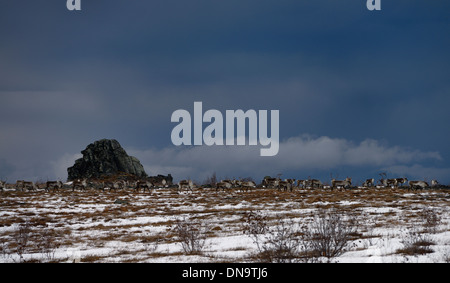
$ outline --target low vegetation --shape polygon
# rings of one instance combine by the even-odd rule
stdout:
[[[217,191],[213,188],[198,188],[191,191],[179,192],[175,189],[163,188],[152,192],[86,190],[80,191],[63,190],[55,192],[35,191],[27,192],[5,191],[0,194],[0,262],[275,262],[279,263],[302,262],[448,262],[450,251],[450,219],[449,208],[450,192],[442,189],[417,191],[412,192],[405,189],[354,189],[348,190],[302,189],[288,191],[260,188],[243,191],[239,190]]]

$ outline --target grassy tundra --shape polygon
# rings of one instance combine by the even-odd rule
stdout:
[[[132,190],[104,191],[89,189],[83,191],[61,190],[47,193],[43,190],[29,191],[4,191],[0,193],[0,262],[231,262],[448,262],[450,258],[450,215],[449,211],[450,189],[434,189],[411,191],[401,188],[334,190],[320,188],[289,191],[261,188],[244,191],[233,189],[224,191],[213,188],[197,188],[192,191],[179,192],[174,188],[161,188],[151,192],[136,192]]]

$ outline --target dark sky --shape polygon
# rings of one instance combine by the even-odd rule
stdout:
[[[67,179],[67,169],[89,143],[102,138],[116,138],[130,154],[139,158],[150,175],[171,173],[175,179],[192,178],[200,182],[215,171],[219,178],[251,176],[257,180],[267,175],[299,178],[316,177],[328,182],[331,173],[341,179],[351,175],[356,180],[379,177],[378,173],[387,172],[389,177],[404,177],[426,180],[437,179],[442,183],[450,183],[450,112],[450,2],[419,0],[382,1],[382,11],[367,11],[365,1],[333,0],[252,1],[170,0],[160,1],[82,0],[82,11],[67,11],[65,0],[0,0],[0,178],[13,182],[17,179]],[[260,157],[258,146],[174,146],[169,137],[175,124],[169,120],[176,109],[186,109],[192,113],[194,101],[202,101],[203,109],[234,110],[280,110],[280,151],[276,157]]]

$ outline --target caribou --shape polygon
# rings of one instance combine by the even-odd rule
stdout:
[[[389,187],[393,188],[397,187],[398,183],[397,179],[384,179],[383,182],[384,180],[383,184],[385,187]]]
[[[216,183],[216,191],[218,191],[220,189],[225,190],[223,191],[233,188],[233,183],[237,183],[230,180],[221,180],[220,182]]]
[[[134,192],[139,192],[140,190],[152,192],[157,188],[168,187],[168,183],[164,178],[157,181],[154,179],[141,180],[133,183],[122,180],[107,182],[100,182],[93,180],[89,182],[85,179],[81,180],[80,179],[72,181],[72,191],[78,190],[85,191],[89,183],[89,188],[97,188],[104,191],[105,187],[116,191],[134,187]],[[331,186],[324,186],[320,180],[316,179],[309,179],[303,180],[272,178],[268,176],[262,180],[261,185],[265,188],[277,189],[280,191],[293,191],[295,187],[302,188],[341,188],[346,189],[352,187],[352,179],[348,177],[343,180],[331,179]],[[401,187],[408,182],[407,188],[411,190],[430,188],[437,188],[441,186],[437,180],[431,180],[431,187],[426,181],[410,181],[406,178],[397,178],[387,179],[385,173],[382,179],[378,180],[378,184],[385,188],[390,187],[394,188]],[[17,180],[16,184],[8,185],[19,191],[33,191],[44,188],[46,192],[58,191],[65,186],[61,181],[48,181],[40,186],[30,181]],[[256,182],[231,179],[226,179],[216,183],[215,187],[216,191],[237,188],[244,192],[257,187]],[[178,192],[186,189],[192,192],[194,188],[194,183],[190,180],[182,180],[178,182]],[[361,188],[375,187],[375,179],[366,179]],[[0,191],[3,191],[7,185],[5,181],[0,180]]]
[[[278,182],[278,190],[281,190],[288,191],[288,190],[292,192],[295,183],[295,179],[285,179],[284,181],[280,180]]]
[[[314,187],[320,188],[324,187],[323,186],[322,182],[320,180],[316,179],[312,179],[308,180],[310,184],[311,188],[316,188]]]
[[[47,181],[46,184],[45,191],[49,192],[50,190],[57,191],[63,187],[63,183],[60,181]]]
[[[304,180],[297,180],[297,187],[300,188],[305,188],[306,184],[306,181]]]
[[[156,187],[161,188],[169,186],[167,185],[167,181],[164,179],[160,180],[162,181],[157,181],[153,182],[153,185]]]
[[[178,190],[179,194],[181,192],[183,188],[187,188],[186,189],[191,191],[192,193],[194,186],[193,181],[191,180],[182,180],[178,182]]]
[[[406,178],[396,178],[395,180],[397,181],[397,185],[400,186],[401,186],[407,182],[408,182],[408,179]]]
[[[345,188],[351,187],[352,179],[348,177],[344,180],[338,180],[332,179],[331,182],[331,187],[332,189],[340,187]]]
[[[111,183],[107,183],[103,185],[103,190],[108,187],[110,190],[110,191],[114,190],[115,191],[119,190],[123,190],[127,184],[126,182],[122,180],[119,180]]]
[[[373,187],[375,182],[374,178],[370,178],[372,179],[365,179],[367,180],[363,183],[363,187]]]
[[[25,190],[26,188],[29,191],[35,191],[37,190],[37,186],[32,182],[31,181],[17,180],[16,185],[16,190],[21,191]]]
[[[152,182],[148,181],[137,181],[135,186],[134,191],[139,192],[139,191],[142,187],[143,191],[144,193],[146,189],[150,192],[151,192],[151,190],[154,186]]]
[[[79,180],[74,180],[72,183],[72,191],[74,191],[78,188],[79,188],[81,192],[82,191],[86,190],[87,186],[87,180],[85,179],[81,180],[77,179]]]
[[[264,178],[263,183],[263,185],[267,188],[279,188],[279,184],[280,180],[279,178]]]
[[[428,187],[429,187],[428,183],[424,181],[409,181],[409,189],[412,190],[420,189],[424,189]]]
[[[245,190],[247,191],[253,188],[256,188],[256,183],[253,181],[239,181],[238,185],[240,186],[241,190]]]
[[[105,181],[102,182],[95,187],[100,191],[100,190],[104,192],[105,190],[105,189],[109,188],[110,191],[114,189],[113,186],[113,182],[103,182]]]
[[[16,191],[23,191],[24,187],[24,182],[26,181],[22,180],[17,180],[15,186]]]
[[[283,190],[286,191],[291,190],[292,186],[290,182],[286,180],[279,180],[278,183],[278,189],[279,191]]]

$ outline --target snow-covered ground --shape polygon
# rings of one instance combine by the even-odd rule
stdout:
[[[100,192],[92,190],[81,192],[64,191],[48,193],[44,192],[22,192],[8,191],[0,193],[0,262],[65,262],[70,261],[95,262],[256,262],[257,245],[245,230],[245,217],[252,211],[264,215],[269,226],[274,226],[282,219],[299,226],[311,224],[317,217],[319,211],[330,211],[342,213],[356,220],[356,231],[349,242],[344,253],[330,260],[334,262],[450,262],[450,215],[449,210],[450,190],[428,190],[413,192],[403,189],[361,189],[341,191],[319,190],[297,190],[293,192],[280,192],[275,190],[259,189],[247,192],[217,192],[211,189],[197,189],[192,192],[177,193],[174,189],[163,188],[152,194],[128,191],[118,192]],[[189,254],[182,247],[176,229],[177,220],[197,229],[204,239],[204,245],[200,252]],[[427,252],[407,251],[408,243],[416,243],[421,239]],[[126,203],[116,203],[119,199]]]

